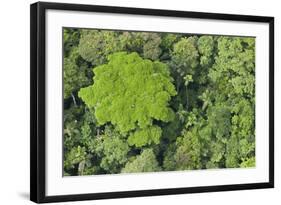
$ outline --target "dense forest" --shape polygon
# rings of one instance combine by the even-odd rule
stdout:
[[[224,168],[243,168],[255,166],[255,38],[245,37],[143,32],[115,31],[103,30],[63,28],[64,64],[63,70],[64,76],[64,176],[126,173]]]

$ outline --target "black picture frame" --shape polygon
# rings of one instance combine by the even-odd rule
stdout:
[[[269,188],[274,188],[274,18],[261,16],[237,15],[210,13],[164,10],[137,8],[115,7],[91,5],[55,3],[40,2],[30,5],[30,200],[39,203],[84,200],[91,200],[115,198],[132,197],[163,195],[221,191]],[[254,22],[261,22],[269,24],[269,109],[269,166],[269,181],[261,183],[237,184],[214,186],[210,186],[183,188],[179,188],[130,191],[99,193],[80,194],[52,196],[46,196],[46,178],[45,161],[46,155],[45,153],[46,141],[45,135],[46,131],[45,123],[46,109],[45,76],[46,72],[45,63],[45,55],[46,11],[47,9],[74,11],[113,13],[129,14],[176,17],[186,18],[205,19],[226,20]]]

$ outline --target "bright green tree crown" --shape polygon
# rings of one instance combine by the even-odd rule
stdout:
[[[152,126],[153,119],[161,121],[167,122],[173,119],[174,113],[170,107],[169,109],[169,103],[171,96],[175,96],[176,93],[167,65],[158,61],[144,60],[136,53],[132,53],[128,54],[124,52],[121,52],[110,55],[108,58],[108,63],[94,68],[94,84],[79,91],[79,95],[88,107],[94,108],[96,118],[100,126],[101,125],[110,122],[122,133],[126,133],[135,129],[143,129]]]

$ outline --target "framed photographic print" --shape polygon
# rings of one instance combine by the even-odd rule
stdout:
[[[274,188],[274,17],[237,15],[150,9],[39,2],[31,5],[31,158],[30,199],[37,203],[129,197],[265,188]]]

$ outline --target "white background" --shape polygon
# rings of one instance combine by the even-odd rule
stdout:
[[[0,21],[1,25],[0,38],[0,97],[0,140],[0,204],[32,204],[28,201],[29,195],[29,84],[29,4],[34,1],[12,0],[1,2],[0,13],[1,16]],[[275,102],[276,106],[275,111],[275,142],[276,188],[274,189],[211,193],[182,195],[174,196],[149,197],[125,199],[103,200],[102,201],[74,202],[67,204],[160,204],[229,204],[265,204],[271,202],[270,204],[280,204],[281,179],[280,176],[281,171],[280,156],[281,152],[278,148],[281,142],[279,137],[281,133],[280,122],[281,124],[281,112],[280,108],[281,98],[279,90],[281,83],[280,79],[281,75],[279,68],[281,61],[277,57],[280,52],[280,43],[281,27],[280,23],[281,15],[277,5],[278,1],[239,0],[225,1],[214,0],[210,1],[206,0],[193,0],[189,1],[185,0],[162,1],[142,0],[103,0],[65,1],[61,0],[61,2],[71,2],[123,6],[155,8],[209,12],[230,13],[260,15],[268,15],[276,17],[275,30],[275,50],[276,54],[275,67],[275,77],[276,81],[275,88]]]

